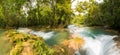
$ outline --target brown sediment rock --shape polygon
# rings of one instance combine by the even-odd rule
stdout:
[[[84,44],[84,39],[79,37],[75,37],[75,38],[68,40],[63,41],[62,44],[69,47],[70,48],[75,49],[73,50],[77,50],[81,48]]]
[[[82,45],[83,46],[85,42],[83,38],[79,37],[74,37],[76,38],[72,38],[68,40],[63,41],[61,44],[63,47],[61,48],[64,48],[63,52],[66,51],[65,53],[68,55],[74,55],[75,51],[80,49],[81,47],[82,49]]]
[[[84,40],[81,38],[76,37],[76,38],[69,40],[69,48],[74,48],[72,49],[77,50],[81,48],[84,44]]]
[[[120,47],[120,36],[116,37],[113,39],[117,44],[116,45],[119,49]]]

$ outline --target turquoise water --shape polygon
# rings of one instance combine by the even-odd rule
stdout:
[[[59,44],[63,41],[68,39],[70,36],[71,35],[69,31],[73,29],[75,28],[73,28],[69,30],[69,28],[67,31],[55,30],[51,30],[39,31],[35,31],[33,30],[29,33],[32,34],[37,35],[41,37],[43,37],[43,40],[44,38],[47,44],[52,46],[58,44]],[[106,32],[104,29],[100,28],[84,27],[77,29],[74,30],[79,32],[76,33],[79,33],[81,36],[86,37],[90,37],[94,39],[98,38],[96,37],[101,37],[98,35],[113,35],[113,33]],[[82,31],[81,32],[81,30],[82,30]]]
[[[30,34],[33,34],[44,38],[42,39],[45,39],[46,43],[51,46],[60,44],[61,42],[68,39],[69,37],[69,32],[68,31],[54,30],[49,30],[51,31],[45,30],[47,31],[31,31]]]
[[[77,32],[81,34],[79,35],[84,35],[89,37],[96,38],[100,36],[98,35],[114,35],[114,33],[112,33],[105,31],[105,29],[100,28],[88,27],[83,27],[79,29],[83,29],[83,31],[81,32]]]
[[[113,33],[111,32],[104,31],[106,30],[101,28],[87,27],[79,27],[72,25],[69,27],[68,27],[71,34],[78,33],[85,41],[85,43],[81,49],[77,50],[76,50],[75,54],[78,55],[120,55],[120,49],[118,48],[117,47],[115,41],[112,39],[118,36],[114,34],[114,31]]]
[[[46,42],[48,45],[52,45],[59,44],[63,41],[67,39],[68,39],[69,35],[70,34],[66,31],[55,31],[52,37],[51,38],[46,40]]]

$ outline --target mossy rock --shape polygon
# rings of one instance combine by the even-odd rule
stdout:
[[[55,55],[56,50],[53,48],[52,48],[46,44],[44,40],[43,39],[43,38],[32,35],[20,33],[14,30],[10,30],[8,31],[7,31],[5,36],[8,41],[12,44],[13,44],[13,47],[11,51],[10,50],[10,55]]]

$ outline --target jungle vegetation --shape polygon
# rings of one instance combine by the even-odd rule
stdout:
[[[69,23],[70,25],[70,21],[72,18],[71,14],[72,16],[71,4],[71,0],[0,0],[0,26],[3,27],[22,27],[37,26],[53,27],[57,27],[59,26],[64,27],[68,25]]]
[[[103,2],[99,3],[95,1],[97,0],[89,0],[89,3],[88,1],[78,2],[76,7],[75,11],[72,10],[71,7],[73,1],[74,3],[74,0],[70,1],[72,0],[24,0],[0,0],[0,27],[16,27],[14,28],[23,27],[37,26],[42,27],[65,27],[70,24],[84,25],[95,26],[103,26],[118,29],[120,28],[120,22],[119,24],[120,18],[119,19],[120,9],[120,5],[119,7],[120,0],[116,1],[112,0],[103,0]],[[74,14],[74,12],[77,12],[80,14]]]

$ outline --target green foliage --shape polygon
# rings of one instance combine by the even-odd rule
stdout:
[[[91,3],[86,1],[82,2],[77,3],[76,10],[77,11],[81,13],[84,13],[88,11],[91,6]]]
[[[77,10],[80,14],[80,16],[82,12],[84,15],[83,16],[84,20],[84,24],[87,25],[95,26],[93,25],[98,26],[103,26],[112,28],[119,29],[120,27],[120,21],[119,23],[120,19],[120,16],[119,18],[120,15],[119,16],[120,13],[120,8],[119,10],[120,6],[119,8],[120,4],[120,0],[116,1],[112,0],[104,0],[104,2],[102,3],[98,3],[94,0],[89,1],[91,2],[85,2],[87,1],[78,3],[77,7],[76,8],[76,12]],[[79,20],[80,23],[82,21],[78,19],[82,17],[77,16],[80,17],[76,19]]]
[[[119,16],[120,12],[119,7],[120,9],[119,5],[120,7],[120,0],[116,1],[112,0],[107,0],[109,1],[106,1],[100,5],[101,13],[105,15],[102,15],[103,21],[104,19],[104,24],[108,25],[110,27],[118,29],[120,28],[120,21],[119,23],[120,19],[120,14]],[[107,19],[106,20],[106,18],[107,18]]]
[[[2,12],[3,16],[2,18],[4,19],[4,22],[1,23],[4,24],[2,23],[6,24],[3,26],[7,25],[5,26],[19,26],[20,19],[22,18],[21,14],[22,16],[20,9],[21,11],[21,6],[23,5],[25,1],[17,0],[18,1],[14,0],[2,0],[0,4],[3,9],[2,10],[3,14]]]
[[[36,0],[36,2],[33,0],[2,0],[0,3],[0,26],[13,27],[19,27],[34,26],[42,26],[49,27],[47,26],[53,27],[57,27],[61,26],[64,27],[68,25],[70,23],[72,11],[71,13],[71,0],[60,0],[62,1],[54,0]],[[35,3],[37,4],[33,6],[33,3]]]
[[[101,25],[99,26],[104,25],[102,21],[101,13],[101,9],[100,11],[98,4],[97,6],[97,3],[93,3],[93,5],[91,5],[91,7],[88,12],[88,13],[85,18],[85,22],[83,22],[87,25]]]
[[[46,42],[43,42],[39,40],[38,41],[34,41],[36,42],[32,45],[33,47],[32,48],[34,49],[35,53],[35,55],[53,55],[55,51],[54,50],[54,49],[48,47],[45,43]]]
[[[84,22],[89,23],[85,21],[87,20],[85,19],[87,16],[87,14],[95,10],[93,9],[97,7],[97,2],[96,4],[95,0],[91,0],[88,2],[89,1],[78,2],[76,8],[75,7],[75,12],[78,12],[78,14],[75,14],[75,16],[73,20],[72,19],[72,23],[77,25],[81,24],[85,24],[86,23]]]
[[[5,25],[5,21],[3,13],[3,9],[1,5],[0,6],[0,27],[4,27]]]
[[[27,21],[30,21],[29,23],[33,24],[31,25],[39,24],[37,25],[43,26],[47,26],[54,27],[63,26],[63,27],[69,24],[71,19],[71,15],[72,13],[70,7],[71,9],[71,5],[70,0],[66,1],[61,1],[55,0],[57,1],[52,0],[51,1],[49,0],[45,0],[47,1],[42,2],[44,1],[38,1],[37,4],[37,8],[33,9],[27,13],[29,14],[28,18],[29,20]],[[35,22],[33,23],[31,23],[31,22]],[[33,21],[38,21],[36,22]],[[52,1],[52,3],[50,2]],[[42,5],[43,4],[45,5]]]
[[[59,0],[61,1],[57,0],[56,3],[56,15],[58,19],[58,24],[65,25],[65,26],[69,24],[72,17],[71,18],[72,13],[71,8],[71,0]]]
[[[120,22],[119,24],[120,18],[119,19],[120,14],[119,16],[120,10],[119,11],[120,6],[119,8],[120,3],[119,5],[120,1],[120,0],[116,1],[112,0],[104,0],[104,2],[96,5],[94,6],[92,6],[92,7],[88,13],[88,14],[85,20],[86,20],[85,23],[89,25],[100,25],[109,27],[119,29],[120,27]]]
[[[72,21],[71,22],[72,24],[79,25],[84,23],[84,16],[80,15],[76,15]]]

